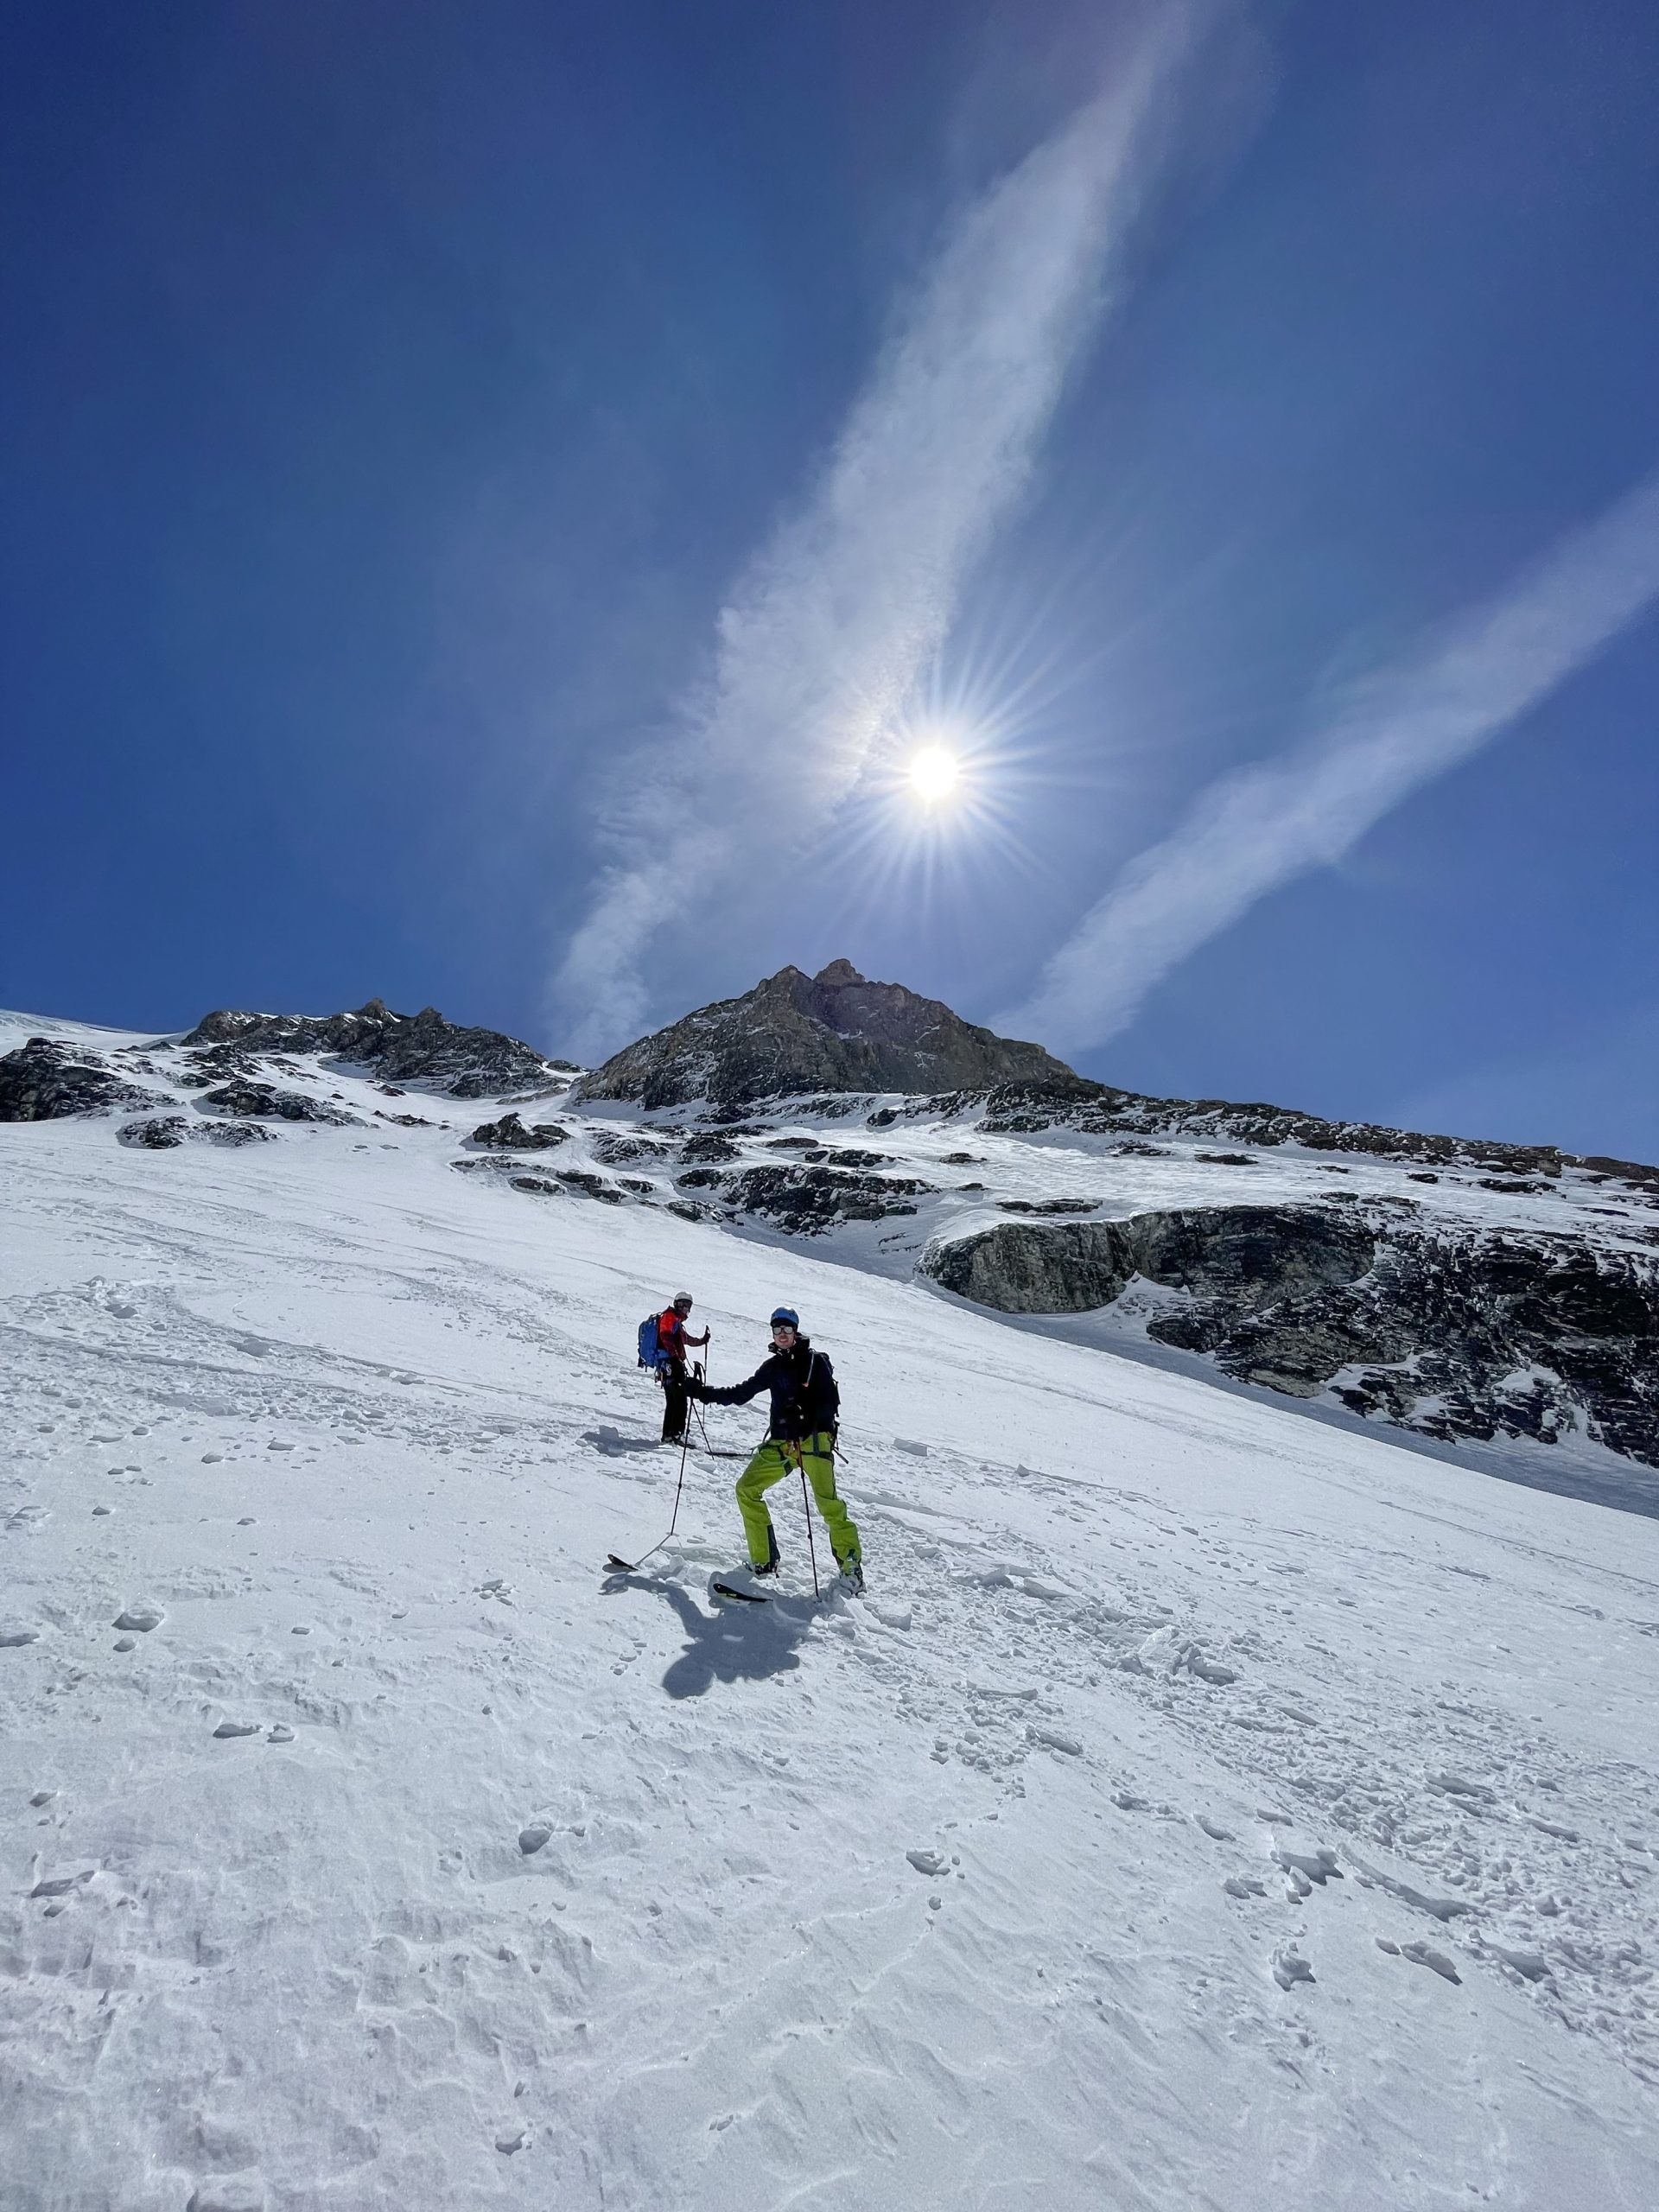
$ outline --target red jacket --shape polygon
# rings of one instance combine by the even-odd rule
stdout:
[[[684,1361],[689,1344],[703,1344],[708,1341],[707,1331],[699,1338],[687,1338],[683,1319],[671,1305],[658,1317],[658,1340],[660,1350],[671,1360]]]

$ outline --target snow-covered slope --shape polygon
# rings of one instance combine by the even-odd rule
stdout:
[[[675,1216],[643,1135],[526,1103],[572,1133],[538,1156],[454,1173],[481,1109],[296,1065],[283,1079],[353,1117],[240,1147],[121,1146],[102,1117],[0,1128],[0,1299],[7,1449],[0,1472],[0,2036],[8,2212],[311,2212],[311,2208],[1217,2207],[1644,2207],[1659,2198],[1652,1923],[1659,1858],[1659,1523],[1522,1487],[1183,1375],[978,1313],[908,1275],[927,1215],[840,1225],[819,1244]],[[681,1286],[711,1324],[716,1380],[748,1370],[773,1301],[795,1303],[843,1382],[843,1489],[864,1533],[870,1598],[812,1605],[799,1502],[774,1492],[791,1595],[772,1606],[714,1608],[707,1576],[740,1552],[729,1459],[691,1459],[676,1542],[636,1577],[603,1576],[668,1527],[677,1458],[652,1446],[660,1406],[631,1360],[637,1319]],[[1028,1144],[997,1166],[1044,1197],[1094,1169],[1079,1148]],[[761,1426],[750,1412],[711,1411],[714,1442],[736,1449]],[[1097,1169],[1174,1179],[1204,1173],[1175,1154]],[[599,1205],[554,1170],[646,1187]]]

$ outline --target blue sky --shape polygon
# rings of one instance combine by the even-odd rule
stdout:
[[[1659,1158],[1658,626],[1659,156],[1650,124],[1659,15],[1638,3],[1218,7],[1198,27],[1179,9],[842,0],[831,7],[269,4],[181,10],[26,4],[8,10],[0,82],[0,664],[5,748],[0,1002],[117,1024],[176,1026],[220,1003],[325,1010],[379,995],[592,1050],[779,967],[836,957],[1039,1035],[1087,1071],[1124,1084]],[[943,738],[967,763],[961,802],[923,811],[902,784],[908,754]]]

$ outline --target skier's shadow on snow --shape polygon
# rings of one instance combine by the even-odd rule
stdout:
[[[676,1700],[702,1696],[717,1683],[761,1680],[800,1668],[798,1647],[811,1624],[810,1616],[774,1602],[717,1606],[712,1615],[704,1612],[679,1584],[639,1573],[611,1576],[604,1586],[607,1592],[639,1588],[662,1596],[675,1610],[687,1634],[687,1646],[665,1670],[662,1687]]]

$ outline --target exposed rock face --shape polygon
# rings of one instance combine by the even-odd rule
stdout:
[[[1331,1386],[1345,1404],[1446,1439],[1525,1435],[1549,1441],[1577,1425],[1626,1457],[1659,1466],[1659,1266],[1643,1257],[1543,1234],[1430,1232],[1395,1214],[1366,1220],[1357,1206],[1282,1206],[1156,1211],[1112,1222],[1006,1224],[930,1249],[922,1267],[946,1288],[1002,1312],[1074,1313],[1113,1305],[1137,1278],[1189,1294],[1182,1302],[1160,1305],[1146,1325],[1154,1339],[1211,1357],[1227,1373],[1296,1395],[1314,1396]]]
[[[702,1100],[729,1109],[759,1098],[819,1091],[931,1093],[952,1089],[1037,1083],[1056,1096],[1079,1097],[1098,1090],[1037,1046],[1005,1039],[960,1019],[949,1007],[898,985],[868,982],[846,960],[837,960],[812,977],[788,966],[740,998],[713,1004],[627,1047],[575,1085],[575,1096],[635,1100],[649,1110]]]
[[[1058,1216],[1090,1214],[1098,1211],[1098,1201],[1087,1198],[1057,1196],[1035,1200],[1014,1198],[996,1201],[999,1210],[1008,1213],[1029,1216]]]
[[[202,1103],[230,1116],[313,1122],[338,1126],[363,1126],[359,1118],[340,1108],[302,1093],[278,1090],[265,1083],[239,1079],[202,1093]]]
[[[68,1045],[36,1036],[0,1059],[0,1122],[49,1120],[141,1107],[155,1103],[155,1095],[125,1082],[102,1065],[78,1056]]]
[[[1114,1302],[1136,1273],[1160,1284],[1220,1298],[1249,1311],[1275,1293],[1352,1281],[1371,1267],[1375,1241],[1362,1222],[1308,1207],[1236,1207],[1149,1212],[1116,1221],[1001,1226],[934,1248],[925,1257],[925,1270],[950,1290],[1004,1312],[1061,1313],[1090,1310]]]
[[[391,1012],[377,998],[356,1011],[317,1017],[222,1010],[209,1014],[183,1041],[184,1046],[228,1046],[245,1055],[303,1052],[331,1055],[349,1065],[368,1068],[390,1083],[423,1082],[436,1084],[455,1097],[472,1098],[544,1084],[556,1074],[575,1071],[571,1063],[548,1060],[518,1040],[493,1030],[457,1027],[429,1007],[413,1017]]]
[[[482,1124],[473,1131],[471,1142],[486,1148],[521,1150],[550,1149],[567,1141],[570,1132],[556,1123],[540,1123],[526,1128],[517,1113],[509,1111],[494,1122]]]
[[[728,1161],[739,1157],[739,1147],[728,1135],[714,1132],[696,1132],[686,1139],[683,1150],[683,1157],[689,1162]]]
[[[175,1148],[191,1141],[208,1141],[219,1146],[234,1147],[271,1139],[271,1133],[255,1121],[221,1122],[194,1121],[181,1114],[153,1117],[124,1125],[118,1133],[121,1143],[140,1148],[156,1150]]]
[[[636,1161],[662,1160],[669,1156],[670,1145],[657,1137],[627,1133],[599,1131],[589,1137],[589,1148],[594,1157],[607,1166],[620,1166]]]
[[[823,1166],[751,1167],[724,1179],[724,1202],[735,1211],[762,1215],[789,1233],[811,1235],[845,1221],[880,1219],[892,1215],[914,1215],[914,1198],[932,1187],[918,1179],[856,1174]],[[699,1183],[710,1171],[694,1170],[679,1177],[682,1184]]]

